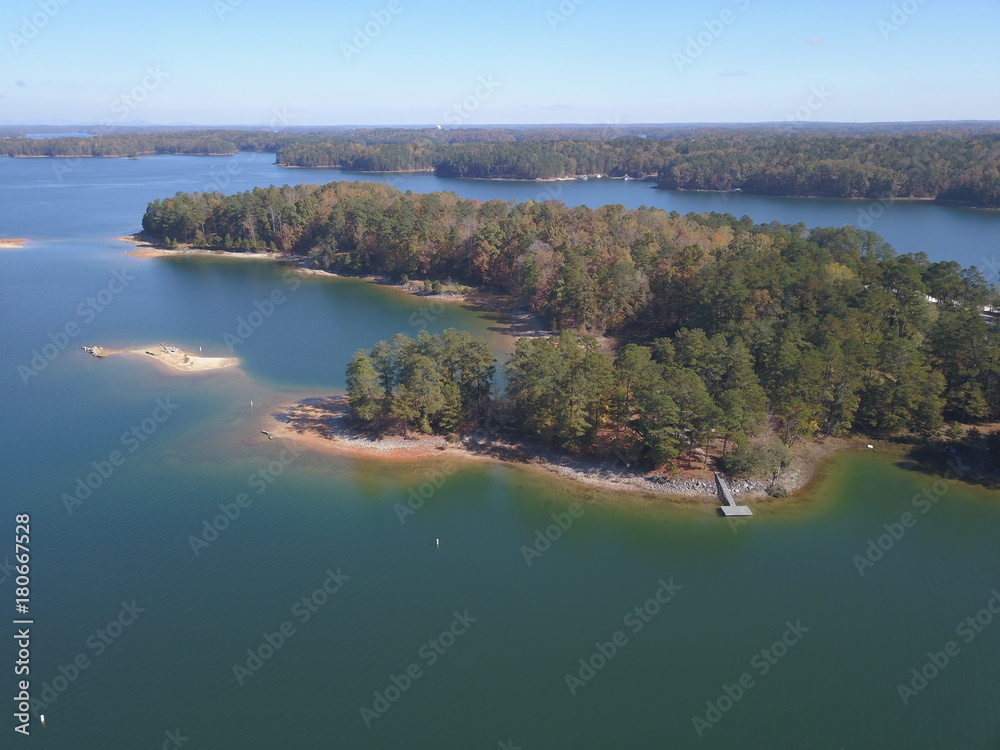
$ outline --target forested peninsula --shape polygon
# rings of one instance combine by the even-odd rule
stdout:
[[[796,124],[768,126],[721,127],[643,126],[572,128],[413,129],[395,128],[354,130],[276,132],[257,130],[223,130],[171,132],[109,132],[90,138],[0,137],[0,154],[17,157],[132,156],[151,154],[226,155],[243,151],[274,152],[277,165],[289,167],[334,168],[365,172],[432,171],[441,177],[526,180],[571,179],[586,176],[651,179],[662,189],[732,191],[779,196],[880,199],[924,199],[950,205],[1000,208],[1000,128],[988,125],[878,128],[869,126],[807,127]]]
[[[394,339],[359,355],[350,376],[358,419],[379,430],[390,416],[403,429],[448,432],[506,414],[505,423],[569,452],[601,450],[624,442],[648,466],[692,459],[699,447],[718,442],[731,460],[784,462],[783,446],[819,437],[854,434],[935,438],[949,420],[982,424],[1000,418],[1000,339],[991,312],[999,294],[978,270],[949,262],[931,262],[922,254],[899,254],[876,234],[851,227],[809,229],[802,225],[757,224],[725,214],[683,215],[650,208],[627,210],[622,205],[571,208],[557,202],[479,202],[448,193],[414,194],[371,182],[256,189],[234,195],[182,193],[150,204],[142,221],[146,234],[158,241],[248,252],[279,251],[321,270],[409,279],[452,280],[501,295],[544,319],[561,335],[520,340],[507,369],[507,392],[489,397],[493,366],[478,343],[428,337]],[[452,363],[447,351],[475,358],[474,367]]]
[[[333,167],[362,171],[434,170],[441,177],[496,179],[558,179],[589,175],[655,179],[661,189],[741,191],[763,195],[878,199],[911,198],[934,199],[943,203],[989,207],[1000,206],[1000,134],[973,135],[953,133],[843,135],[813,134],[776,130],[707,132],[681,137],[653,138],[633,136],[610,139],[570,139],[489,143],[439,144],[425,141],[412,144],[292,143],[278,150],[277,163],[288,166]]]

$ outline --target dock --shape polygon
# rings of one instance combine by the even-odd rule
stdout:
[[[715,478],[719,494],[724,503],[720,509],[724,516],[752,516],[753,514],[750,508],[744,505],[738,505],[726,480],[719,472],[715,472]]]

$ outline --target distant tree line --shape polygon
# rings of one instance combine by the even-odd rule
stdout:
[[[132,128],[111,125],[94,128],[80,127],[81,132],[92,133],[92,137],[61,137],[27,138],[23,128],[0,128],[0,155],[15,157],[43,156],[54,157],[92,156],[101,157],[120,157],[153,154],[228,155],[239,151],[276,152],[287,146],[287,161],[281,156],[277,162],[298,166],[338,166],[376,171],[411,169],[400,160],[408,147],[423,150],[430,146],[455,143],[525,141],[560,138],[572,133],[575,138],[585,140],[609,137],[610,128],[547,128],[543,129],[467,128],[452,130],[400,128],[381,128],[322,130],[289,129],[279,132],[261,129],[175,129],[156,127]],[[31,130],[55,136],[51,127],[37,126]]]
[[[884,134],[859,136],[791,134],[773,137],[736,133],[689,140],[665,161],[660,172],[659,187],[674,189],[740,190],[757,194],[881,199],[904,198],[937,198],[943,202],[997,207],[997,169],[1000,164],[1000,135],[995,133],[975,134],[933,132],[911,134]]]
[[[1000,133],[945,132],[838,135],[796,132],[726,130],[663,138],[630,136],[607,139],[516,140],[463,143],[426,140],[405,144],[327,142],[293,143],[278,149],[277,163],[288,166],[333,167],[363,171],[401,171],[431,168],[444,177],[501,179],[553,179],[581,175],[656,177],[659,187],[666,189],[741,191],[767,195],[881,199],[928,198],[947,203],[988,207],[1000,205]]]
[[[931,263],[924,254],[898,255],[879,235],[852,227],[808,229],[802,225],[759,224],[724,214],[682,215],[649,208],[628,210],[619,205],[571,208],[555,201],[518,203],[465,200],[452,193],[413,194],[375,183],[340,183],[263,188],[233,195],[185,193],[149,204],[142,226],[154,239],[249,251],[275,249],[308,257],[318,267],[343,272],[455,281],[508,296],[572,338],[520,342],[507,379],[526,426],[561,445],[587,443],[610,418],[643,436],[643,450],[652,456],[671,455],[681,434],[696,442],[712,431],[719,437],[748,435],[762,419],[786,441],[858,431],[875,434],[935,433],[945,420],[984,420],[1000,418],[1000,334],[982,309],[997,302],[997,289],[977,270],[948,261]],[[634,373],[635,388],[615,402],[600,390],[608,372],[621,377]],[[618,348],[612,371],[591,337],[612,336]],[[423,414],[410,424],[437,425],[435,414]]]
[[[429,138],[408,144],[402,149],[399,144],[358,144],[330,142],[296,143],[282,147],[278,152],[277,163],[285,166],[332,167],[364,171],[403,171],[415,169],[434,169],[439,176],[447,177],[497,179],[552,179],[578,175],[655,176],[669,154],[671,141],[635,136],[605,139],[577,136],[557,139],[513,138],[490,141],[458,142]]]
[[[138,156],[145,154],[233,154],[239,151],[276,152],[276,164],[292,167],[331,168],[371,172],[431,170],[444,177],[500,179],[555,179],[583,175],[654,178],[663,189],[741,191],[766,195],[880,199],[924,198],[955,205],[1000,208],[1000,128],[954,124],[946,128],[816,127],[758,126],[746,127],[644,126],[464,129],[376,128],[332,131],[196,130],[173,132],[105,132],[91,138],[50,138],[0,137],[0,154],[14,156]]]
[[[78,137],[33,139],[24,137],[18,138],[0,138],[0,155],[15,157],[134,157],[151,154],[196,155],[230,155],[242,151],[275,151],[286,139],[276,134],[264,132],[219,130],[161,133],[124,133],[112,132],[87,138]]]

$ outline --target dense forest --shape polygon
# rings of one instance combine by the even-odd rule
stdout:
[[[79,137],[52,137],[43,139],[22,137],[0,138],[0,154],[13,157],[135,157],[147,154],[216,155],[234,154],[240,151],[276,151],[279,146],[288,141],[288,137],[273,133],[258,131],[213,130],[201,131],[156,133],[112,132],[87,138]]]
[[[338,166],[376,171],[381,170],[380,161],[391,165],[394,170],[411,168],[397,161],[407,147],[422,151],[432,146],[467,143],[552,140],[571,136],[579,140],[609,138],[613,130],[605,127],[581,128],[508,129],[504,128],[466,128],[450,130],[402,128],[377,128],[322,130],[286,128],[278,132],[268,129],[219,129],[123,128],[114,126],[82,127],[80,132],[93,133],[92,137],[57,137],[50,127],[38,126],[37,131],[48,136],[44,138],[28,138],[22,129],[0,129],[0,155],[15,157],[72,157],[76,156],[121,157],[155,154],[226,155],[240,151],[277,152],[284,147],[289,147],[287,162],[280,156],[277,162],[291,166],[332,166],[332,157]],[[367,150],[374,160],[371,164],[358,159],[356,166],[349,160],[357,149]],[[383,149],[386,155],[376,155]]]
[[[768,195],[882,199],[920,198],[958,205],[1000,208],[1000,129],[954,125],[943,128],[812,127],[798,126],[625,126],[540,128],[444,129],[381,128],[330,131],[200,130],[173,132],[108,132],[92,138],[0,138],[0,154],[11,156],[137,156],[145,154],[233,154],[239,151],[275,152],[279,166],[337,168],[359,171],[399,171],[432,170],[444,178],[555,179],[586,175],[655,179],[663,189],[741,191]]]
[[[879,199],[927,198],[949,203],[987,207],[1000,206],[1000,134],[944,132],[855,135],[814,134],[785,130],[705,132],[685,136],[653,138],[636,135],[607,139],[511,140],[500,142],[444,143],[430,139],[402,144],[327,142],[293,143],[278,149],[277,163],[288,166],[335,167],[363,171],[399,171],[434,169],[439,176],[467,178],[552,179],[583,175],[656,177],[659,188],[670,189],[744,191],[757,194]]]
[[[777,473],[791,462],[791,453],[782,441],[756,439],[756,433],[766,430],[767,399],[754,374],[751,356],[744,346],[706,340],[701,332],[686,331],[674,342],[660,338],[650,346],[628,344],[614,357],[602,351],[595,337],[566,331],[557,337],[521,338],[506,368],[507,384],[503,395],[493,394],[494,359],[486,342],[450,328],[441,336],[422,331],[415,340],[402,333],[355,354],[347,369],[348,400],[352,416],[361,427],[379,434],[395,426],[427,433],[454,434],[502,414],[510,433],[542,440],[564,450],[618,452],[647,467],[661,467],[684,456],[691,462],[696,447],[721,439],[724,467],[732,474]],[[723,370],[707,379],[696,357],[708,353]]]
[[[615,341],[621,368],[637,368],[635,398],[671,412],[668,394],[690,439],[710,431],[736,437],[765,422],[788,443],[819,434],[934,434],[946,420],[971,421],[1000,418],[1000,336],[983,309],[997,302],[997,290],[977,269],[896,252],[876,234],[852,227],[807,229],[804,225],[754,224],[751,219],[719,214],[683,216],[648,207],[630,211],[619,205],[571,208],[557,202],[479,202],[448,193],[414,194],[376,183],[339,183],[262,188],[230,196],[182,193],[150,204],[142,221],[146,233],[160,240],[247,251],[278,250],[299,255],[317,267],[340,272],[456,281],[505,295],[575,339],[520,342],[508,380],[514,388],[538,364],[572,379],[581,365],[588,373],[571,415],[554,413],[567,407],[562,386],[547,392],[526,385],[522,401],[526,421],[562,445],[591,439],[611,415],[608,397],[586,395],[604,376],[603,352]],[[668,455],[676,448],[648,436],[650,455]],[[618,420],[641,416],[646,408],[630,402]],[[641,434],[655,436],[664,417],[650,417]]]
[[[388,426],[390,420],[397,420],[406,429],[411,426],[425,433],[436,431],[450,433],[462,426],[478,422],[487,415],[492,395],[495,364],[489,345],[466,332],[448,328],[441,336],[422,331],[416,341],[400,333],[390,341],[378,341],[371,350],[358,352],[347,368],[348,395],[353,416],[368,427],[380,432]]]
[[[660,172],[659,187],[671,189],[741,190],[758,194],[863,198],[937,198],[942,201],[984,206],[997,206],[1000,159],[1000,133],[969,136],[938,132],[912,135],[818,136],[791,134],[773,138],[735,134],[695,140],[666,160]]]

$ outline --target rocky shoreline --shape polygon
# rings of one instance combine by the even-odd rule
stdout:
[[[388,435],[376,438],[358,432],[350,425],[345,396],[307,398],[267,418],[259,429],[267,438],[292,440],[331,454],[373,458],[378,460],[411,462],[447,458],[494,461],[541,469],[563,478],[608,491],[704,501],[718,502],[718,494],[712,471],[706,467],[680,468],[678,477],[659,472],[644,472],[623,467],[620,462],[603,462],[582,457],[564,456],[546,446],[525,441],[508,441],[497,435],[488,436],[482,431],[451,440],[435,435]],[[830,440],[822,444],[811,444],[799,450],[795,465],[780,476],[778,486],[790,494],[802,489],[813,477],[823,459],[835,452],[860,446],[845,440]],[[734,496],[744,499],[768,498],[773,483],[765,479],[729,479]]]

